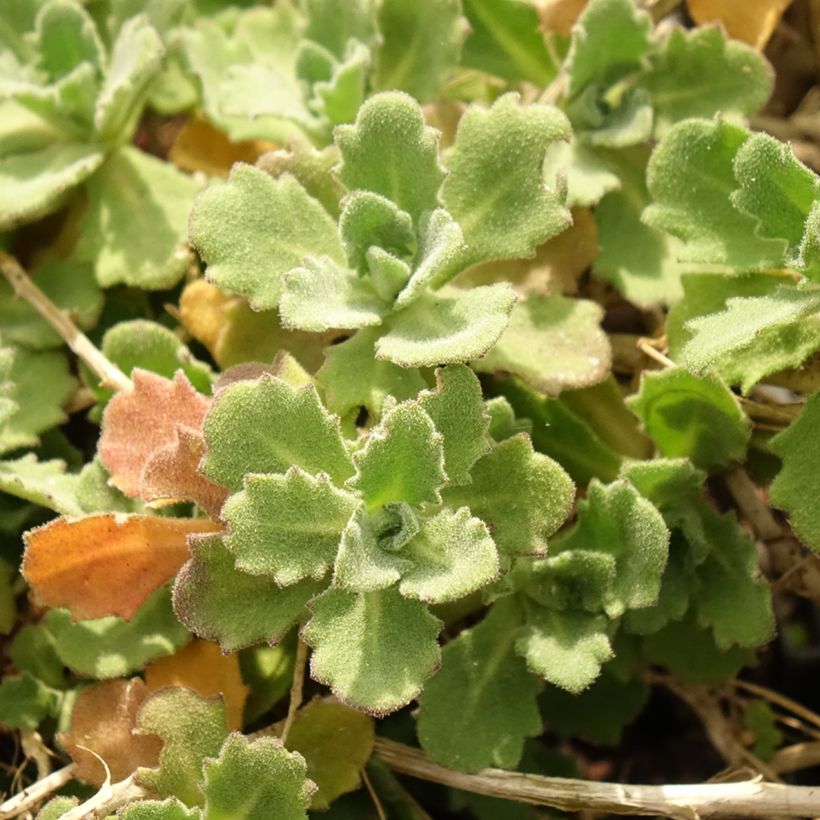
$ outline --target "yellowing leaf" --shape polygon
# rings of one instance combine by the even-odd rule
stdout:
[[[188,119],[178,134],[169,152],[169,159],[181,169],[187,171],[202,171],[209,175],[226,177],[234,163],[241,162],[252,164],[264,153],[276,148],[275,144],[262,140],[232,141],[222,132],[205,120],[198,117]]]
[[[241,730],[244,705],[249,692],[242,680],[237,654],[224,654],[216,643],[203,640],[194,640],[185,647],[172,655],[159,658],[151,663],[145,670],[145,679],[149,692],[168,686],[182,686],[192,690],[205,698],[219,693],[225,702],[227,727],[230,731]]]
[[[785,10],[792,0],[688,0],[689,12],[696,23],[700,25],[712,22],[721,22],[730,36],[748,43],[759,50],[763,50]]]
[[[25,534],[26,549],[21,570],[39,597],[47,606],[68,608],[75,619],[88,619],[116,615],[129,620],[153,591],[174,576],[188,557],[188,534],[217,531],[219,526],[207,520],[170,519],[141,515],[101,514],[72,520],[61,517]]]

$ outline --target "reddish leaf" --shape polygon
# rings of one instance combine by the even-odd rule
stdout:
[[[100,514],[73,520],[59,518],[41,527],[29,531],[25,536],[26,547],[22,570],[29,583],[44,603],[52,607],[68,607],[74,619],[89,619],[112,614],[129,620],[152,592],[175,575],[188,556],[187,536],[192,533],[213,532],[221,528],[209,520],[174,519],[139,515]]]

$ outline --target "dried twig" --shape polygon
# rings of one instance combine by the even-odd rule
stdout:
[[[286,719],[280,737],[284,746],[296,715],[298,709],[302,702],[305,671],[307,660],[307,645],[299,638],[297,645],[294,667],[293,680],[290,693],[290,699]]]
[[[77,765],[72,763],[50,774],[46,777],[34,783],[0,805],[0,820],[9,820],[31,810],[48,797],[72,780],[76,773]]]

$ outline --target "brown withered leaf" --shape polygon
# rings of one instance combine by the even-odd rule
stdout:
[[[276,148],[274,143],[259,140],[232,142],[227,136],[205,120],[198,117],[191,117],[184,125],[178,134],[169,152],[169,160],[184,171],[202,171],[210,175],[226,177],[234,163],[241,162],[252,164],[263,154]]]
[[[571,30],[577,19],[586,6],[587,0],[536,0],[535,4],[539,14],[541,30],[545,32],[551,32],[567,36],[571,34]]]
[[[598,251],[596,223],[590,211],[584,208],[577,208],[572,211],[573,223],[569,228],[537,248],[534,258],[527,259],[495,261],[475,266],[456,278],[453,283],[460,286],[476,286],[507,280],[520,295],[536,294],[545,296],[554,294],[571,295],[577,293],[577,282],[582,273],[593,263]]]
[[[133,733],[138,710],[150,691],[141,678],[129,680],[110,680],[92,684],[80,692],[73,707],[70,730],[59,734],[59,741],[77,765],[77,778],[100,788],[106,777],[105,769],[94,753],[104,760],[110,771],[112,782],[117,782],[126,778],[140,766],[153,767],[158,764],[162,741],[158,736]]]
[[[151,593],[174,576],[189,556],[187,542],[188,534],[219,531],[220,526],[208,520],[162,518],[144,515],[99,514],[76,519],[58,518],[25,534],[26,549],[23,557],[22,572],[37,595],[47,606],[67,608],[75,620],[90,619],[113,615],[129,620]]]
[[[225,704],[228,731],[241,730],[243,723],[243,711],[249,688],[243,684],[237,653],[224,654],[216,643],[196,639],[172,655],[155,659],[145,670],[145,679],[148,690],[153,691],[168,686],[178,685],[188,688],[205,698],[220,693]]]
[[[760,51],[764,49],[791,0],[688,0],[689,11],[695,23],[702,25],[713,22],[721,22],[729,36],[743,41]]]

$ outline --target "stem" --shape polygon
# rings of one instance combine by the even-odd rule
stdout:
[[[52,773],[28,787],[0,805],[0,820],[8,820],[32,809],[51,794],[61,788],[74,778],[77,768],[76,764],[72,763]]]
[[[146,799],[152,795],[133,781],[133,775],[129,777],[112,785],[107,784],[88,800],[70,810],[61,816],[61,820],[87,820],[91,818],[106,817],[125,804],[135,800]]]
[[[450,770],[433,762],[420,750],[382,738],[377,738],[374,756],[400,773],[474,793],[569,811],[589,810],[624,815],[658,815],[679,820],[698,820],[702,818],[761,818],[768,820],[785,817],[812,817],[820,814],[820,788],[793,786],[751,780],[742,782],[652,786],[597,782],[526,774],[495,769],[485,769],[473,775]]]
[[[296,655],[294,666],[294,670],[287,716],[280,737],[283,745],[286,745],[286,741],[296,715],[298,709],[302,702],[305,670],[307,659],[307,646],[303,640],[299,639],[297,644]]]
[[[17,295],[31,304],[61,336],[69,347],[100,379],[102,385],[114,390],[122,390],[132,387],[131,380],[98,349],[79,329],[70,318],[67,312],[55,305],[32,280],[14,257],[0,250],[0,271],[9,282]]]

